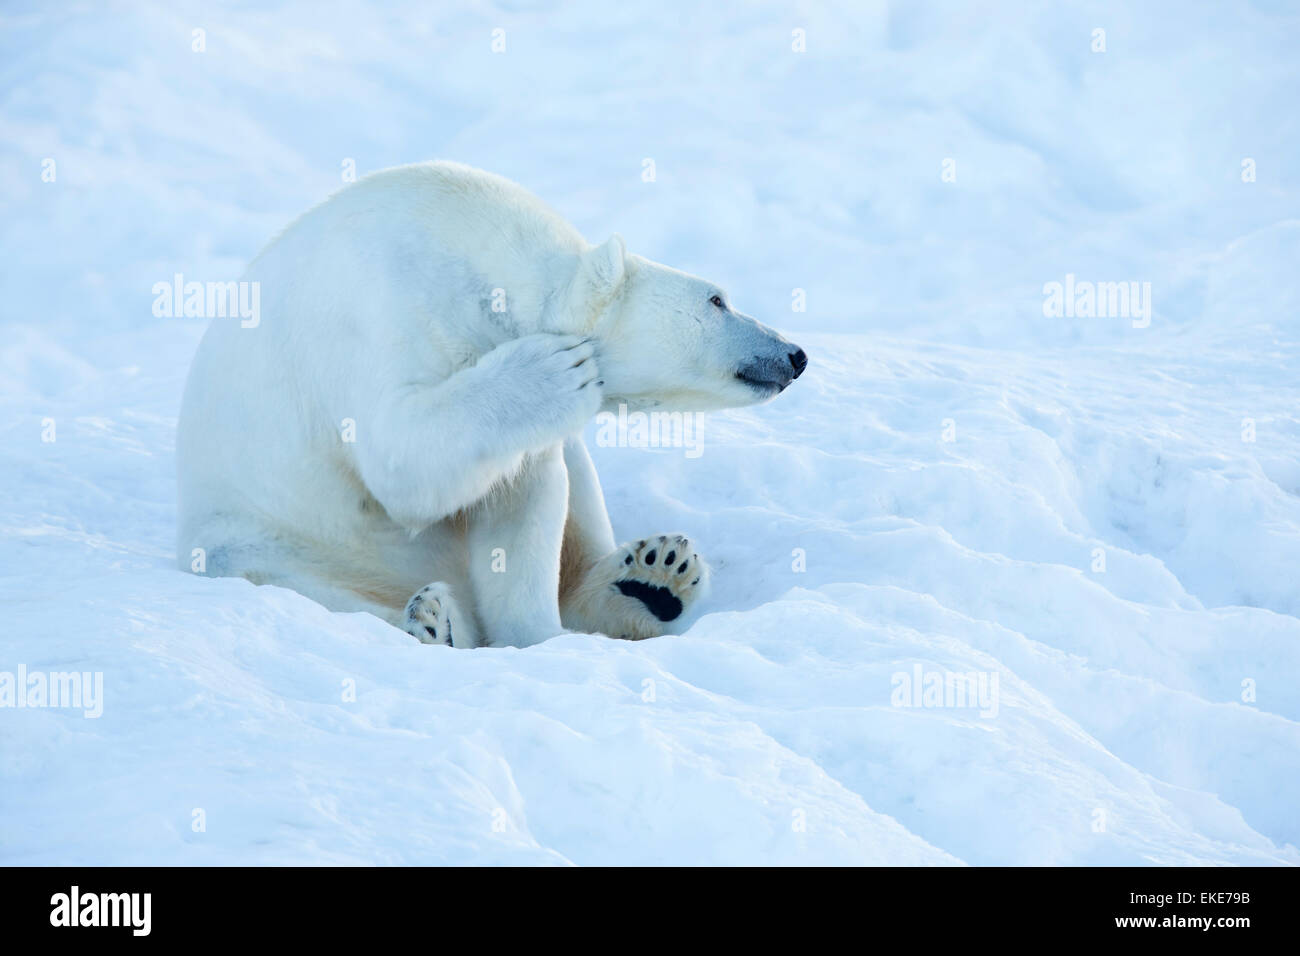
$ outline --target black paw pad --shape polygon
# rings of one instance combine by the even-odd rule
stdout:
[[[655,564],[656,556],[656,549],[652,549],[645,555],[645,562],[647,566],[652,566]]]
[[[634,580],[617,581],[616,586],[623,595],[639,599],[655,617],[662,621],[671,621],[680,616],[683,610],[682,602],[666,588]]]

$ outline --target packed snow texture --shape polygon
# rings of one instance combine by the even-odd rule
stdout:
[[[822,4],[500,3],[301,3],[8,4],[0,14],[0,587],[2,672],[102,672],[102,717],[69,708],[0,707],[0,863],[289,863],[1300,864],[1300,284],[1299,14],[1281,3]],[[773,404],[706,417],[702,451],[592,446],[619,538],[681,528],[715,564],[715,593],[675,636],[637,643],[569,634],[528,650],[428,648],[367,614],[335,614],[290,591],[175,570],[174,434],[182,383],[205,321],[153,316],[155,282],[230,280],[286,222],[358,173],[426,158],[453,158],[509,176],[542,196],[596,242],[617,230],[634,251],[723,283],[735,302],[808,349],[809,371]],[[1150,316],[1045,316],[1046,284],[1150,282]],[[954,673],[982,679],[991,707],[921,691]]]

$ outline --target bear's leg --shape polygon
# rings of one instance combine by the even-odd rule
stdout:
[[[602,401],[592,342],[575,336],[536,334],[505,342],[482,357],[474,366],[459,371],[437,385],[415,385],[378,389],[374,407],[363,415],[369,426],[353,447],[362,483],[392,519],[412,533],[474,505],[517,474],[530,457],[553,447],[558,450],[565,437],[579,432],[598,410]]]
[[[461,613],[452,596],[449,586],[442,582],[434,582],[424,587],[409,599],[403,614],[401,627],[423,643],[461,647],[472,647],[478,645],[470,629],[470,621]]]
[[[205,541],[206,565],[201,574],[214,577],[241,577],[258,586],[274,586],[289,589],[335,612],[351,613],[366,612],[396,626],[402,626],[400,597],[395,589],[383,587],[378,580],[370,580],[315,559],[307,548],[276,539],[274,530],[248,533],[244,540],[223,539],[220,529],[205,529],[194,533],[192,540]]]
[[[600,632],[616,638],[635,640],[662,635],[708,590],[710,570],[694,551],[688,537],[668,533],[622,545],[596,563],[576,588],[564,598],[563,614],[566,625],[576,630]]]
[[[559,613],[560,554],[567,509],[567,477],[559,442],[545,451],[528,457],[519,473],[467,513],[467,538],[470,582],[485,644],[496,646],[529,646],[564,632]]]
[[[582,438],[579,434],[566,440],[563,447],[563,455],[568,481],[568,507],[563,539],[560,578],[560,598],[562,608],[565,596],[578,586],[595,563],[615,549],[616,543],[607,512],[598,476]]]
[[[287,540],[273,528],[227,518],[222,521],[205,523],[187,535],[187,541],[204,541],[205,576],[245,578],[257,586],[269,585],[287,588],[335,612],[366,612],[410,634],[424,643],[453,644],[457,647],[477,647],[477,629],[471,615],[461,614],[446,583],[438,582],[426,586],[410,597],[411,584],[389,570],[369,563],[346,563],[332,558],[335,549],[325,544]]]

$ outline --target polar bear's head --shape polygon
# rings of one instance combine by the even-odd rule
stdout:
[[[773,330],[732,309],[725,292],[711,282],[625,252],[621,237],[615,236],[581,256],[568,299],[576,319],[598,340],[597,361],[605,386],[606,406],[692,411],[745,406],[768,400],[784,390],[808,365],[804,351]]]

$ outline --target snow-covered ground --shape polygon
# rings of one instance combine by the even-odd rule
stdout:
[[[330,4],[7,4],[0,17],[0,863],[1300,863],[1300,128],[1300,17],[1285,3],[1007,4],[708,4],[672,11],[660,3]],[[633,644],[571,634],[527,650],[427,648],[368,615],[332,614],[293,592],[175,571],[173,443],[181,386],[204,322],[152,315],[155,282],[232,280],[274,231],[357,172],[434,156],[462,160],[520,180],[597,240],[619,230],[633,250],[722,282],[740,307],[796,338],[812,358],[808,373],[774,404],[706,418],[702,452],[593,446],[619,537],[676,527],[689,532],[716,566],[714,594],[677,636]],[[1045,283],[1150,282],[1151,316],[1045,316]],[[4,706],[4,673],[102,673],[102,711]],[[927,699],[927,681],[972,674],[984,700]]]

